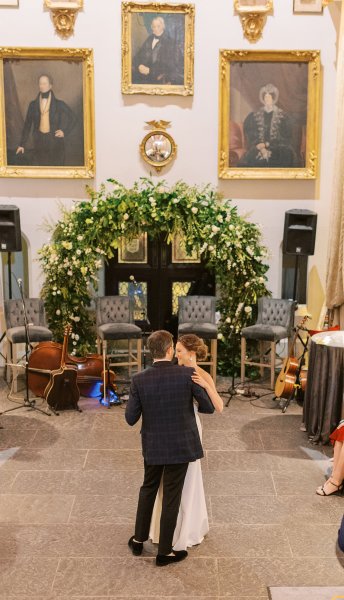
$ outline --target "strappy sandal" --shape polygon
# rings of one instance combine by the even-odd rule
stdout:
[[[338,485],[334,483],[329,479],[328,479],[322,487],[317,488],[316,493],[317,495],[324,496],[328,496],[336,494],[341,494],[343,493],[344,483],[342,482]],[[335,489],[332,491],[328,493],[325,490],[325,484],[330,483]]]

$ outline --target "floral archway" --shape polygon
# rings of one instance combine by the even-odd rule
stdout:
[[[238,346],[240,329],[252,321],[252,306],[256,304],[257,298],[267,293],[265,274],[268,268],[264,261],[268,253],[261,242],[261,234],[258,226],[238,214],[237,208],[228,200],[223,200],[211,186],[201,188],[180,182],[169,188],[163,183],[155,184],[149,179],[143,178],[130,189],[111,179],[97,191],[89,190],[90,200],[75,202],[71,210],[62,210],[61,218],[52,231],[51,241],[43,246],[39,253],[45,279],[42,291],[50,326],[57,340],[62,338],[64,326],[69,321],[73,326],[72,341],[75,353],[82,354],[95,348],[94,324],[89,309],[92,297],[96,292],[98,285],[98,272],[104,260],[111,258],[122,237],[130,239],[145,231],[152,237],[165,232],[167,241],[171,241],[176,232],[183,234],[187,251],[197,250],[208,267],[214,271],[219,292],[218,308],[221,318],[219,325],[219,371],[228,375],[233,365],[231,347]]]

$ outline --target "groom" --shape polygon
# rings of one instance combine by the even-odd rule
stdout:
[[[193,408],[193,397],[198,403],[200,413],[214,413],[214,408],[205,390],[194,383],[191,378],[194,369],[171,364],[174,353],[173,338],[169,332],[161,330],[151,334],[148,339],[148,347],[153,360],[153,366],[134,376],[132,381],[129,398],[125,414],[128,425],[134,425],[142,414],[142,450],[144,458],[144,481],[140,489],[136,518],[135,533],[130,539],[128,543],[134,555],[141,555],[143,548],[143,542],[148,539],[151,519],[156,495],[163,476],[163,496],[160,526],[160,535],[156,565],[161,566],[180,561],[187,557],[187,551],[172,551],[172,544],[179,508],[184,481],[189,463],[203,457],[203,452]]]

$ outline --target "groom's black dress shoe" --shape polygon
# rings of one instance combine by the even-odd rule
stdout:
[[[143,550],[143,543],[134,541],[134,536],[133,536],[129,539],[128,544],[128,545],[134,555],[137,556],[141,555]]]
[[[159,566],[165,566],[171,563],[179,562],[180,561],[184,559],[188,556],[188,552],[184,550],[180,550],[182,551],[171,551],[174,553],[171,556],[167,555],[158,554],[156,557],[156,565]]]

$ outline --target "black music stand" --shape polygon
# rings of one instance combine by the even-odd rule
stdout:
[[[28,383],[29,370],[28,361],[30,348],[32,348],[30,341],[29,334],[29,327],[27,318],[27,314],[25,305],[25,301],[22,286],[22,282],[16,278],[16,279],[20,292],[23,310],[24,325],[25,333],[25,392],[24,401],[17,406],[6,410],[0,413],[0,414],[4,414],[25,407],[38,411],[48,416],[51,416],[51,413],[43,410],[35,405],[35,399],[30,399],[29,394],[29,381]]]

